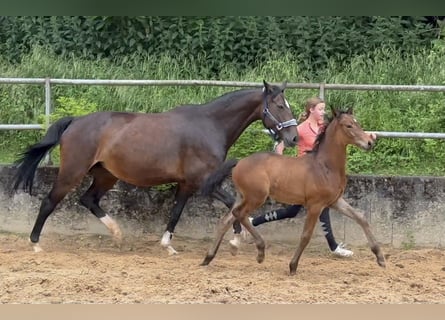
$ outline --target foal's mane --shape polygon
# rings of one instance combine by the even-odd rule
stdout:
[[[308,153],[316,153],[318,150],[320,145],[324,140],[326,136],[326,132],[328,127],[332,123],[335,118],[339,119],[343,114],[347,114],[349,112],[346,110],[334,109],[332,109],[332,114],[334,114],[334,110],[335,110],[335,117],[334,115],[328,116],[326,118],[325,124],[322,129],[317,136],[312,150],[308,151]]]

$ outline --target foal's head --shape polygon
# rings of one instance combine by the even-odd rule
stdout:
[[[336,139],[342,139],[342,142],[346,145],[354,145],[365,150],[369,150],[375,145],[375,137],[373,137],[362,129],[359,123],[353,114],[352,108],[349,108],[345,111],[337,109],[331,107],[332,115],[324,129],[317,137],[313,151],[317,150],[320,144],[325,138],[326,134],[334,135],[335,133]]]
[[[271,85],[264,81],[263,80],[264,85],[263,90],[263,121],[264,125],[271,133],[275,139],[280,139],[284,141],[286,147],[294,147],[298,141],[297,122],[294,117],[290,106],[284,95],[284,91],[286,87],[286,82],[279,86]]]

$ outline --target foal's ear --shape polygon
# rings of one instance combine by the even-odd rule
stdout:
[[[338,109],[333,107],[334,106],[330,106],[331,112],[333,117],[336,118],[340,113]]]
[[[280,87],[281,92],[284,92],[286,88],[287,84],[287,82],[289,81],[285,80]]]

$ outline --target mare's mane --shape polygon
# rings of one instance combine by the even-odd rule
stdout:
[[[202,105],[209,105],[217,104],[230,105],[233,101],[235,99],[240,98],[240,96],[243,96],[251,93],[256,92],[260,89],[258,88],[250,88],[246,89],[242,89],[230,92],[228,92],[213,100]],[[270,87],[272,90],[271,96],[274,98],[275,97],[282,92],[282,90],[279,86],[271,85]]]
[[[189,108],[195,109],[195,107],[214,107],[218,105],[222,106],[227,107],[233,104],[234,100],[239,99],[244,96],[258,91],[261,88],[248,88],[242,89],[225,93],[215,99],[202,104],[193,104],[181,105],[171,110],[191,109]],[[272,91],[271,94],[272,98],[274,98],[282,92],[282,88],[275,85],[271,85],[270,87]],[[198,109],[201,110],[203,109]]]

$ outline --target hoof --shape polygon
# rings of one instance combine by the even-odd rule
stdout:
[[[296,275],[297,266],[295,263],[295,265],[292,263],[289,264],[290,276],[292,276]]]
[[[258,263],[262,263],[264,261],[265,257],[265,255],[263,254],[258,254],[256,258],[256,259]]]
[[[37,245],[33,245],[33,249],[35,253],[43,252],[44,250],[39,246],[41,245],[35,244]]]
[[[29,238],[28,241],[32,247],[34,252],[37,253],[42,252],[44,251],[40,246],[38,242],[37,243],[33,243]]]
[[[230,253],[234,256],[236,256],[238,253],[238,249],[239,249],[237,245],[235,244],[233,240],[229,241],[229,243]]]
[[[178,253],[170,244],[167,248],[168,254],[171,255],[177,255]]]
[[[385,268],[386,268],[386,263],[384,259],[377,259],[377,262],[380,267]]]
[[[233,256],[237,255],[238,251],[239,248],[242,242],[240,234],[235,234],[233,239],[229,241],[230,249],[230,251]]]
[[[113,241],[115,245],[119,248],[121,248],[123,240],[122,234],[120,231],[118,232],[113,233]]]
[[[212,256],[208,256],[208,254],[200,265],[202,266],[206,266],[212,261],[213,257]]]

